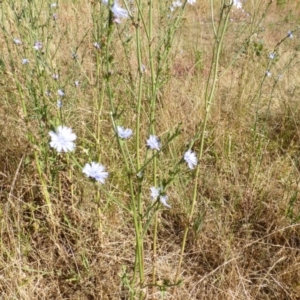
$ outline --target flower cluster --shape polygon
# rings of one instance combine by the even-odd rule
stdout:
[[[49,134],[51,138],[50,147],[54,148],[58,152],[67,152],[72,151],[76,148],[75,141],[77,137],[75,133],[73,133],[72,129],[66,126],[58,126],[55,131],[50,131]],[[92,162],[90,163],[86,163],[82,170],[83,173],[88,177],[92,178],[101,183],[104,184],[108,176],[108,172],[106,172],[104,166],[96,162]],[[168,208],[172,208],[167,202],[168,196],[164,194],[160,188],[154,187],[150,187],[152,200],[159,200],[162,205]],[[195,152],[189,149],[189,150],[185,152],[184,157],[183,157],[187,164],[190,169],[194,169],[197,164],[197,158]],[[133,133],[132,129],[121,126],[116,126],[116,132],[117,136],[122,139],[127,139],[131,137]],[[147,145],[150,149],[160,151],[161,144],[157,136],[153,135],[150,135],[146,142]],[[59,108],[63,105],[60,100],[56,103]],[[58,92],[60,96],[64,95],[64,91],[60,90]]]
[[[75,145],[74,141],[75,141],[77,137],[75,133],[73,133],[71,128],[64,126],[58,126],[55,132],[50,130],[49,134],[51,138],[50,147],[54,148],[59,152],[67,152],[75,150]],[[108,172],[105,171],[105,167],[97,162],[86,163],[82,171],[87,177],[90,177],[103,184],[108,176]]]

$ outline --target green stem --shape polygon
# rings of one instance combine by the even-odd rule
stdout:
[[[142,0],[137,1],[138,10],[138,14],[136,26],[136,52],[138,63],[138,93],[137,97],[136,118],[136,138],[135,142],[136,156],[136,170],[140,170],[140,130],[141,112],[143,85],[142,62],[141,37],[140,29],[142,17],[141,6]],[[138,260],[140,281],[140,286],[142,286],[144,282],[144,258],[143,241],[142,222],[141,217],[143,212],[142,210],[141,187],[141,181],[138,181],[137,194],[137,203],[133,203],[135,198],[132,198],[132,203],[134,222],[136,237],[136,251],[138,256]],[[140,298],[142,297],[142,293],[140,293]],[[132,185],[132,179],[131,182]]]
[[[184,253],[188,234],[190,226],[191,226],[196,203],[198,194],[198,186],[200,170],[200,164],[203,154],[204,145],[205,141],[205,132],[214,95],[216,84],[218,80],[218,74],[219,60],[223,42],[223,40],[226,30],[228,22],[230,7],[226,12],[225,20],[223,22],[222,17],[224,12],[226,8],[223,6],[220,23],[219,23],[217,36],[215,42],[214,53],[211,68],[211,72],[207,82],[205,98],[205,117],[204,122],[202,128],[202,132],[200,145],[199,158],[199,162],[196,169],[195,180],[194,186],[193,193],[192,203],[188,218],[188,223],[184,231],[179,261],[176,273],[175,280],[175,284],[178,280],[180,275],[183,258]],[[213,5],[213,1],[211,0],[211,5]]]
[[[155,123],[156,101],[156,78],[154,68],[153,49],[152,51],[153,39],[153,1],[151,0],[149,2],[149,22],[148,26],[149,28],[148,35],[149,33],[148,42],[149,60],[150,64],[151,78],[151,96],[150,129],[150,133],[155,135]],[[156,280],[156,273],[157,265],[156,267],[157,249],[157,238],[158,218],[158,214],[156,210],[154,213],[154,219],[153,242],[153,252],[152,261],[153,265],[152,270],[152,282],[153,286],[152,293],[152,297],[154,297],[154,293],[155,291],[154,287]],[[156,177],[157,169],[157,156],[154,156],[153,161],[153,185],[157,188],[157,181]]]
[[[144,282],[144,269],[143,246],[142,221],[141,218],[142,213],[141,196],[141,188],[136,194],[133,183],[133,178],[129,163],[123,145],[123,143],[118,136],[118,142],[126,167],[130,190],[133,221],[135,230],[136,240],[136,254],[133,278],[130,285],[134,285],[136,280],[136,271],[139,270],[139,283],[141,288]],[[140,143],[140,121],[141,113],[142,91],[143,84],[141,68],[142,64],[141,53],[141,48],[140,33],[138,24],[136,29],[137,45],[137,52],[139,68],[139,76],[138,99],[137,110],[136,133],[136,142],[137,164],[136,169],[140,169],[140,158],[139,153]],[[116,132],[116,125],[114,120],[115,116],[115,110],[113,100],[113,95],[111,89],[111,85],[110,81],[111,77],[111,60],[110,49],[113,33],[113,24],[112,20],[113,16],[110,10],[110,17],[106,50],[106,79],[107,89],[111,112],[111,118],[114,130]],[[130,289],[130,298],[133,299],[134,295],[134,289]]]

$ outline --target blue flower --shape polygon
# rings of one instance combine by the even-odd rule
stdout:
[[[58,127],[55,132],[51,131],[50,130],[49,134],[51,138],[50,147],[54,148],[55,149],[59,152],[65,152],[72,151],[75,149],[75,145],[74,141],[75,141],[77,137],[75,133],[73,133],[71,128],[64,126],[58,126]]]
[[[125,129],[123,126],[117,126],[117,133],[119,137],[123,139],[127,139],[131,137],[133,132],[132,133],[132,129],[128,128]]]
[[[154,149],[158,151],[160,150],[160,146],[161,146],[160,142],[157,136],[153,135],[150,135],[146,142],[147,142],[147,146],[151,149]]]
[[[192,169],[194,169],[197,164],[197,158],[195,152],[191,152],[193,151],[190,149],[184,154],[184,159],[187,163],[189,168]]]
[[[88,163],[86,163],[82,171],[87,177],[90,177],[103,184],[104,184],[106,179],[108,176],[108,172],[105,171],[105,167],[104,166],[100,164],[95,162],[91,162],[90,164]]]
[[[112,13],[114,14],[115,20],[116,23],[120,23],[120,18],[127,18],[128,16],[128,12],[127,10],[120,7],[117,1],[115,1],[111,8]]]
[[[158,199],[162,205],[168,208],[171,208],[171,206],[167,203],[168,197],[167,195],[161,195],[161,189],[159,188],[157,188],[153,186],[153,187],[150,188],[151,193],[151,197],[153,201],[156,201]]]

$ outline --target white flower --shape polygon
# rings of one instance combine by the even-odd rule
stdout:
[[[268,57],[273,60],[275,57],[275,53],[270,53]]]
[[[178,1],[174,1],[172,4],[172,7],[176,8],[177,7],[181,7],[182,5],[181,1],[180,0],[176,0]]]
[[[132,129],[128,128],[125,129],[123,126],[117,126],[117,133],[119,137],[123,139],[127,139],[130,138],[133,132],[132,133]]]
[[[242,2],[241,4],[240,0],[233,0],[233,4],[237,9],[241,9],[242,7]]]
[[[74,82],[75,87],[79,87],[80,82],[77,80]]]
[[[54,80],[58,80],[59,79],[59,75],[57,74],[53,74],[52,77]]]
[[[22,60],[22,64],[25,65],[29,63],[29,60],[27,58],[23,58]]]
[[[104,166],[100,164],[95,162],[91,162],[90,164],[88,163],[86,163],[82,171],[87,177],[89,177],[93,178],[97,181],[103,184],[105,183],[105,180],[108,176],[108,172],[105,172],[105,168]]]
[[[268,70],[265,72],[266,76],[271,77],[271,72]]]
[[[102,2],[104,5],[108,5],[108,0],[102,0]]]
[[[153,135],[150,135],[146,142],[147,142],[147,146],[151,149],[156,149],[158,152],[160,149],[160,147],[161,145],[157,136]]]
[[[60,108],[62,107],[62,102],[59,98],[59,100],[57,100],[57,107]]]
[[[57,3],[53,3],[49,6],[52,8],[56,8],[57,7]]]
[[[96,41],[93,45],[96,49],[100,49],[101,47],[101,45],[97,42]]]
[[[14,38],[13,41],[16,45],[18,45],[22,44],[21,40],[17,38]]]
[[[173,2],[170,8],[171,13],[172,12],[177,8],[182,6],[182,4],[181,0],[177,0]],[[191,1],[196,1],[194,0],[188,0]]]
[[[142,64],[141,67],[141,73],[147,72],[146,71],[146,66]]]
[[[74,141],[75,141],[77,137],[75,133],[73,133],[71,128],[64,126],[59,126],[57,127],[56,132],[50,131],[49,134],[51,137],[50,147],[54,148],[59,152],[63,151],[64,152],[72,151],[75,149],[75,145]]]
[[[291,39],[293,39],[293,35],[292,31],[288,31],[288,37]]]
[[[63,90],[62,89],[58,89],[58,95],[62,97],[66,95],[65,94]]]
[[[190,169],[194,169],[194,168],[197,164],[197,158],[195,152],[192,152],[190,148],[184,155],[184,160],[187,162],[188,166]]]
[[[122,18],[126,18],[128,17],[128,13],[127,10],[120,7],[117,1],[115,1],[111,9],[111,10],[113,13],[115,18],[117,19]]]
[[[168,204],[167,205],[168,196],[166,195],[161,195],[161,190],[160,188],[152,187],[150,189],[151,193],[151,197],[153,201],[157,201],[155,200],[159,199],[160,203],[164,205],[165,207],[170,208],[172,207]]]
[[[43,47],[41,42],[38,41],[37,40],[34,44],[33,48],[38,51],[39,50],[43,49],[41,48]]]
[[[160,188],[152,187],[150,188],[151,194],[151,196],[152,200],[156,200],[160,195]]]
[[[46,96],[50,96],[51,94],[51,92],[47,90],[45,92]]]
[[[167,205],[168,196],[166,195],[164,196],[160,196],[160,197],[159,201],[161,202],[161,205],[162,203],[165,207],[170,208],[172,207],[168,204]]]
[[[188,0],[187,2],[191,5],[195,4],[196,2],[196,0]]]

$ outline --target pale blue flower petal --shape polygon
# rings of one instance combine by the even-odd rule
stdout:
[[[197,158],[195,152],[191,152],[193,151],[190,149],[184,154],[184,159],[187,163],[189,168],[192,169],[194,169],[197,164]]]
[[[82,171],[86,176],[92,178],[101,183],[104,184],[106,179],[108,176],[108,172],[105,171],[105,167],[104,166],[100,164],[95,162],[91,162],[90,164],[88,163],[86,163]]]
[[[158,137],[154,135],[150,135],[146,142],[147,142],[147,146],[151,149],[159,151],[160,149],[161,144],[160,143]]]
[[[75,149],[75,145],[74,141],[75,141],[77,137],[75,133],[72,132],[72,129],[65,126],[58,126],[58,127],[55,132],[51,131],[50,130],[49,134],[51,138],[50,147],[54,148],[55,149],[59,152],[67,152],[72,151]]]

